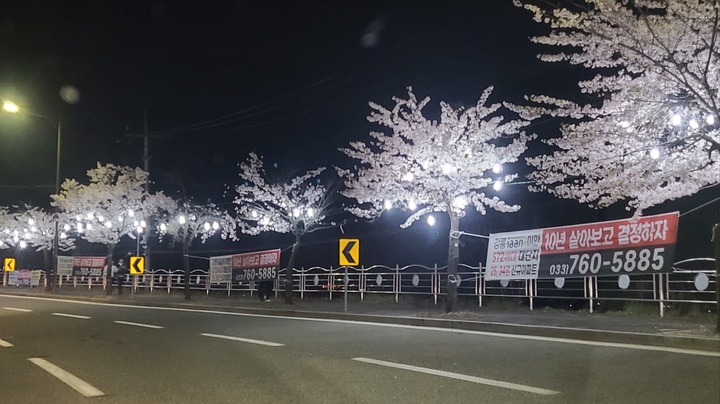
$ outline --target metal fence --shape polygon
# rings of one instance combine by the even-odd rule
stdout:
[[[553,302],[564,302],[566,306],[580,305],[592,312],[602,303],[610,305],[636,301],[657,303],[660,316],[664,315],[665,309],[673,304],[680,303],[694,306],[702,310],[715,311],[716,303],[715,285],[718,280],[713,268],[714,259],[710,258],[700,258],[679,262],[673,273],[661,274],[627,275],[616,277],[596,277],[503,281],[486,281],[482,275],[482,268],[461,264],[458,269],[459,275],[455,281],[458,285],[458,294],[477,301],[479,307],[487,298],[505,298],[516,299],[530,309]],[[388,295],[398,302],[403,295],[424,296],[435,304],[439,304],[445,296],[448,278],[445,266],[410,265],[401,267],[395,266],[374,265],[369,267],[316,267],[293,269],[293,289],[302,298],[321,295],[332,300],[340,297],[345,293],[356,295],[363,301],[368,295]],[[184,289],[184,271],[179,269],[155,269],[145,274],[136,276],[127,275],[126,284],[136,289],[157,293]],[[225,293],[229,296],[234,293],[256,293],[255,282],[210,283],[208,270],[201,269],[191,270],[190,289],[203,291],[207,294]],[[58,287],[89,288],[107,288],[106,279],[101,277],[59,276]],[[283,269],[274,285],[276,295],[282,292],[285,276]],[[3,286],[12,286],[7,273],[3,273]],[[46,285],[44,273],[36,285]],[[686,264],[693,269],[683,269],[678,266]]]

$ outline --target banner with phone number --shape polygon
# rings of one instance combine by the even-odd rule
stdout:
[[[510,280],[567,277],[602,276],[625,274],[661,273],[672,272],[677,236],[678,212],[629,219],[515,232],[492,234],[489,243],[485,280]]]
[[[231,255],[232,263],[232,277],[235,282],[249,281],[255,281],[272,280],[277,279],[279,270],[281,249],[270,250]]]
[[[80,256],[68,257],[58,256],[58,275],[65,275],[97,277],[101,277],[105,275],[106,257],[98,256]]]

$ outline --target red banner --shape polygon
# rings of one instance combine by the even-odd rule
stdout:
[[[272,280],[277,278],[280,264],[281,249],[276,249],[233,255],[232,256],[232,271],[233,279],[240,282],[247,281],[253,281]]]
[[[629,219],[543,229],[542,254],[548,254],[603,250],[674,244],[676,243],[676,239],[678,220],[678,212],[673,213]]]
[[[232,256],[232,269],[245,269],[267,267],[276,267],[280,265],[280,249],[271,250],[247,253],[235,255]]]

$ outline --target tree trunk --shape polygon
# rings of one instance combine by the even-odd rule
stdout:
[[[190,281],[191,275],[191,270],[189,258],[189,244],[185,241],[182,246],[183,250],[184,277],[184,292],[185,300],[191,301]]]
[[[714,250],[715,266],[716,276],[715,280],[716,294],[716,309],[717,311],[716,316],[717,320],[716,325],[716,332],[720,333],[720,223],[717,223],[713,228],[713,234],[712,239]]]
[[[459,217],[451,212],[448,212],[450,219],[450,226],[447,270],[447,298],[445,308],[445,312],[453,312],[457,310],[458,303],[457,282],[459,255],[459,242],[458,238],[454,238],[452,235],[457,233],[459,229]]]
[[[53,283],[50,279],[54,276],[51,265],[52,257],[51,250],[45,249],[43,252],[43,256],[45,268],[47,268],[46,273],[46,284],[45,291],[49,292],[53,292]]]
[[[301,236],[296,234],[296,240],[293,246],[288,264],[286,268],[285,275],[285,288],[284,295],[285,303],[291,305],[293,304],[293,269],[296,257],[298,252],[300,248],[300,244]]]
[[[107,267],[106,274],[106,294],[111,296],[112,292],[112,273],[113,259],[113,255],[115,244],[108,244],[107,247],[108,249],[106,259],[106,269]]]

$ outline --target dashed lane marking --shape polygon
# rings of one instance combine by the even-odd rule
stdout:
[[[83,319],[90,319],[91,317],[80,315],[69,314],[63,313],[52,313],[52,315],[57,316],[72,318]]]
[[[32,312],[32,310],[30,309],[19,308],[9,307],[3,307],[4,310],[16,311],[21,312]]]
[[[259,340],[245,338],[230,336],[222,335],[207,333],[202,333],[199,335],[210,337],[229,340],[249,343],[267,346],[275,347],[284,346],[284,344],[278,343]]]
[[[114,323],[126,325],[141,327],[155,329],[162,329],[165,327],[155,325],[139,323],[124,321],[114,321]]]
[[[553,395],[560,394],[560,392],[536,387],[507,382],[477,377],[456,373],[409,365],[359,357],[351,359],[357,361],[387,367],[411,371],[459,380],[497,387],[527,392],[542,395]]]
[[[96,397],[106,395],[103,392],[86,382],[70,373],[47,361],[41,358],[28,358],[28,360],[54,376],[86,397]]]

